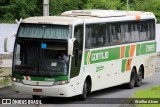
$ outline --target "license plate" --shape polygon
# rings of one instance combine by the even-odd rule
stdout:
[[[42,92],[42,89],[33,89],[33,92]]]

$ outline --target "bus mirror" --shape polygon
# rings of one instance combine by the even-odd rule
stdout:
[[[15,33],[14,35],[7,37],[4,39],[4,51],[7,52],[12,53],[13,52],[13,48],[15,39]]]
[[[68,42],[68,55],[73,56],[73,46],[75,39],[76,38],[71,38],[73,39],[69,39]]]

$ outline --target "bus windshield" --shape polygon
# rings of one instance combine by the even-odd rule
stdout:
[[[19,37],[34,38],[38,38],[53,39],[68,39],[69,37],[69,29],[70,27],[66,25],[49,25],[33,24],[21,24],[19,29],[17,37],[18,36]]]
[[[19,73],[23,75],[44,76],[52,76],[67,75],[68,73],[68,61],[66,61],[62,58],[58,57],[62,54],[60,53],[65,53],[66,55],[67,43],[68,42],[58,42],[39,40],[27,40],[17,39],[15,47],[14,55],[13,72]]]

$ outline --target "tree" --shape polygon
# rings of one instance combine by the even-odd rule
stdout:
[[[83,2],[80,0],[50,0],[50,15],[56,15],[61,13],[65,11],[78,9],[82,9],[83,5]]]
[[[87,0],[86,4],[84,6],[85,9],[118,9],[119,5],[121,4],[120,0]]]
[[[42,16],[43,14],[43,0],[0,0],[0,22],[15,22],[15,19],[24,18],[32,16]],[[58,15],[63,12],[68,10],[85,9],[107,9],[122,10],[126,10],[126,0],[49,0],[50,2],[50,15]],[[160,1],[158,0],[128,0],[129,2],[129,10],[146,11],[153,12],[158,20],[159,23],[160,21]]]
[[[160,11],[159,13],[160,9],[160,1],[158,0],[136,0],[135,3],[135,8],[134,9],[138,11],[144,11],[153,12],[158,20],[159,23],[160,21]]]
[[[119,6],[120,10],[127,10],[127,0],[120,0],[121,4]],[[129,6],[128,10],[134,10],[135,5],[135,1],[137,0],[128,0],[128,6]]]
[[[12,10],[14,10],[15,6],[11,4],[11,0],[0,0],[0,22],[7,22],[13,19],[13,15],[11,13]]]
[[[36,0],[1,0],[0,3],[0,4],[4,4],[0,6],[0,22],[13,22],[16,20],[14,19],[25,18],[31,16],[33,16],[37,14],[36,10],[37,11],[36,1],[37,2]]]

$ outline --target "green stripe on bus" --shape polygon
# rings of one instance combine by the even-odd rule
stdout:
[[[126,46],[125,53],[125,58],[128,58],[129,56],[130,49],[130,45],[128,46]]]
[[[45,81],[45,78],[43,77],[34,77],[30,76],[31,80],[36,81]]]
[[[87,65],[87,60],[88,52],[85,52],[84,58],[85,60],[84,61],[84,65]]]
[[[97,63],[108,61],[119,59],[120,59],[120,47],[116,47],[112,48],[104,49],[85,51],[84,60],[84,65],[92,64]],[[136,56],[138,56],[148,54],[155,53],[156,51],[156,42],[152,42],[148,43],[136,44]],[[125,58],[129,58],[130,56],[130,49],[131,45],[127,45],[125,51]]]
[[[126,71],[126,63],[127,59],[123,59],[125,60],[122,60],[122,66],[121,70],[122,72]]]
[[[31,80],[36,81],[54,81],[52,82],[57,81],[68,80],[68,76],[60,76],[48,78],[46,77],[32,77],[31,75]]]
[[[115,47],[117,48],[105,49],[91,51],[90,60],[90,64],[92,64],[102,62],[113,60],[121,58],[120,57],[120,53],[119,55],[120,51],[120,47]],[[85,52],[85,56],[87,53],[89,52]],[[87,64],[87,62],[83,63],[86,64]],[[85,60],[86,62],[86,59]]]
[[[141,55],[149,54],[157,52],[156,51],[156,42],[151,42],[153,43],[145,43],[141,45],[140,51]]]
[[[140,46],[142,45],[138,44],[136,46],[136,56],[139,56],[140,54]]]
[[[109,50],[109,56],[108,61],[113,60],[120,59],[120,47],[115,47],[117,48],[113,48]]]
[[[58,76],[49,78],[47,77],[40,77],[28,76],[30,77],[32,81],[50,81],[54,82],[55,81],[68,80],[68,76]],[[14,72],[12,76],[16,78],[18,78],[24,80],[24,76],[23,78],[22,74],[15,73]]]
[[[67,80],[68,80],[68,76],[59,76],[55,78],[56,81]]]

